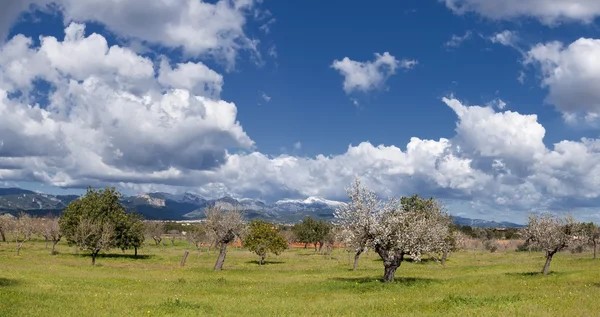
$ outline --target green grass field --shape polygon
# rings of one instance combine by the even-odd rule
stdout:
[[[279,256],[270,256],[266,265],[259,267],[256,262],[257,258],[247,251],[230,247],[222,272],[211,270],[218,255],[203,253],[198,257],[193,249],[184,268],[180,268],[179,263],[186,246],[184,242],[174,247],[147,247],[140,252],[141,257],[136,259],[117,250],[98,258],[96,267],[91,267],[89,255],[75,254],[74,249],[61,242],[56,249],[61,253],[52,257],[41,241],[25,243],[20,256],[15,255],[14,243],[0,245],[0,316],[152,316],[251,315],[274,316],[302,315],[345,316],[391,316],[396,315],[421,316],[598,316],[600,312],[600,260],[594,261],[589,253],[576,254],[564,253],[556,255],[551,267],[553,273],[545,277],[536,273],[542,268],[544,260],[542,253],[476,253],[465,251],[454,253],[444,267],[433,261],[418,263],[404,262],[396,274],[396,282],[389,284],[380,283],[383,272],[382,262],[371,252],[361,258],[359,271],[351,271],[346,252],[335,250],[332,260],[307,249],[288,250]]]

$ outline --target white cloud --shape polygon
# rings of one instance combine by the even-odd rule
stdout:
[[[219,60],[223,60],[229,67],[233,66],[239,50],[248,50],[256,53],[256,42],[250,39],[244,32],[245,19],[255,4],[252,0],[235,1],[221,0],[214,2],[178,0],[160,1],[130,0],[126,1],[116,0],[29,0],[25,1],[9,0],[2,3],[0,7],[4,20],[0,20],[0,37],[5,36],[17,17],[28,8],[28,4],[33,3],[42,6],[56,4],[54,8],[60,10],[65,15],[65,26],[71,22],[96,22],[104,24],[107,28],[124,38],[138,40],[171,48],[182,48],[185,53],[192,56],[210,55]]]
[[[265,102],[269,102],[271,101],[271,97],[264,92],[261,92],[261,97]]]
[[[600,80],[600,61],[597,57],[600,53],[600,40],[594,39],[581,38],[567,46],[559,42],[551,42],[534,46],[527,54],[525,63],[539,66],[542,78],[541,86],[548,88],[547,102],[553,105],[568,118],[582,117],[590,119],[600,115],[600,91],[597,84]]]
[[[455,48],[460,46],[464,41],[469,40],[472,36],[472,32],[473,31],[467,30],[463,36],[453,35],[452,35],[451,39],[446,42],[444,46],[449,47]]]
[[[375,61],[360,62],[351,60],[346,56],[341,60],[335,60],[331,66],[333,68],[340,72],[344,79],[343,87],[345,92],[349,94],[356,91],[366,92],[383,88],[388,78],[396,73],[397,68],[410,69],[417,65],[418,61],[405,59],[400,61],[386,51],[384,54],[375,53]]]
[[[174,70],[167,67],[164,60],[159,70],[154,69],[152,61],[118,46],[108,47],[104,38],[96,33],[84,38],[84,25],[71,23],[65,30],[65,40],[61,42],[53,37],[42,37],[40,47],[34,48],[31,40],[20,35],[13,38],[0,49],[0,159],[0,166],[5,165],[5,170],[0,169],[0,179],[28,179],[64,186],[76,186],[87,182],[112,181],[146,182],[180,175],[187,170],[211,170],[226,162],[227,148],[253,148],[253,143],[236,120],[237,109],[234,104],[216,99],[195,94],[205,92],[201,87],[208,83],[211,91],[220,91],[220,76],[201,64],[181,64]],[[48,93],[49,105],[29,105],[30,95],[37,88],[33,80],[45,80],[55,88]],[[15,97],[14,92],[21,92],[21,97]]]
[[[552,25],[561,22],[572,22],[591,23],[596,17],[600,16],[600,2],[593,0],[506,0],[500,1],[496,0],[438,0],[445,3],[447,7],[457,14],[464,14],[470,12],[477,13],[485,17],[496,20],[507,19],[533,17],[545,24]]]
[[[515,32],[507,30],[503,30],[505,31],[498,33],[489,38],[493,43],[497,43],[505,46],[516,47],[516,43],[519,39],[518,35]]]

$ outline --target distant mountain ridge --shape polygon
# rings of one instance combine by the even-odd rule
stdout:
[[[131,196],[126,196],[121,199],[122,203],[129,209],[142,214],[148,219],[159,220],[195,220],[204,218],[204,211],[207,206],[217,206],[226,209],[230,209],[236,206],[242,210],[248,219],[261,219],[275,222],[290,223],[295,223],[309,216],[320,219],[329,220],[333,219],[333,213],[337,207],[342,206],[344,202],[328,200],[320,197],[309,197],[305,199],[283,199],[271,204],[255,199],[243,198],[239,199],[227,196],[216,199],[207,199],[192,193],[186,193],[178,195],[159,192]],[[16,214],[21,211],[40,216],[51,214],[57,215],[72,201],[80,197],[76,195],[52,195],[16,188],[0,188],[0,213],[9,213]],[[477,227],[522,227],[522,225],[508,222],[499,222],[453,216],[455,223],[463,225],[469,225]]]

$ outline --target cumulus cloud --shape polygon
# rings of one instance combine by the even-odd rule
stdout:
[[[545,24],[552,25],[561,22],[572,22],[591,23],[596,17],[600,16],[600,2],[593,0],[572,0],[568,1],[562,0],[505,0],[501,1],[493,0],[438,0],[444,2],[446,6],[456,14],[464,14],[470,12],[476,13],[488,18],[497,20],[518,18],[525,17],[533,17]]]
[[[171,48],[181,48],[186,55],[195,56],[209,55],[224,61],[230,68],[234,64],[238,51],[245,50],[256,52],[256,42],[248,37],[244,31],[247,16],[255,5],[255,0],[221,0],[214,2],[178,0],[171,1],[119,0],[25,0],[4,0],[0,6],[0,37],[4,38],[19,15],[36,5],[39,9],[52,4],[53,8],[63,13],[66,26],[71,22],[96,22],[104,25],[122,38],[138,40],[147,43],[156,44]]]
[[[582,117],[591,120],[600,115],[600,92],[597,87],[597,83],[600,82],[600,62],[597,57],[600,53],[600,40],[596,39],[581,38],[566,46],[560,42],[551,42],[536,45],[527,53],[525,63],[538,66],[542,77],[541,85],[548,89],[547,102],[552,104],[568,118]]]
[[[32,40],[21,35],[15,36],[0,49],[0,164],[0,179],[20,179],[40,181],[62,186],[77,186],[90,180],[143,182],[182,174],[187,170],[213,170],[226,162],[228,148],[250,149],[254,144],[236,120],[237,109],[234,104],[213,98],[220,92],[221,77],[200,63],[179,64],[173,71],[164,59],[159,69],[155,69],[152,61],[129,50],[118,46],[108,47],[106,39],[97,33],[84,37],[84,25],[72,23],[65,29],[64,41],[51,37],[42,37],[40,47],[32,47]],[[46,81],[52,88],[48,93],[48,105],[32,104],[30,96],[36,89],[36,81]]]
[[[374,61],[361,62],[352,60],[345,56],[342,60],[335,60],[331,66],[335,69],[344,77],[343,88],[345,92],[349,94],[356,91],[365,92],[383,88],[388,78],[396,73],[398,68],[409,69],[414,67],[419,63],[415,60],[404,59],[400,61],[398,60],[388,52],[382,54],[376,53]]]

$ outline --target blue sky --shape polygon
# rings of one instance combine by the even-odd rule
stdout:
[[[600,183],[600,142],[598,136],[600,62],[594,61],[600,52],[599,25],[600,5],[591,0],[577,0],[570,6],[560,1],[510,0],[503,4],[490,0],[390,1],[311,1],[293,2],[265,0],[178,1],[148,5],[143,1],[10,0],[0,5],[0,37],[6,39],[0,50],[0,91],[8,96],[0,101],[0,185],[24,187],[51,193],[80,192],[84,187],[113,185],[130,194],[152,191],[195,192],[205,196],[232,195],[270,200],[316,196],[343,200],[345,189],[356,175],[382,196],[418,193],[442,198],[454,214],[489,219],[523,221],[530,211],[574,212],[577,217],[597,221]]]

